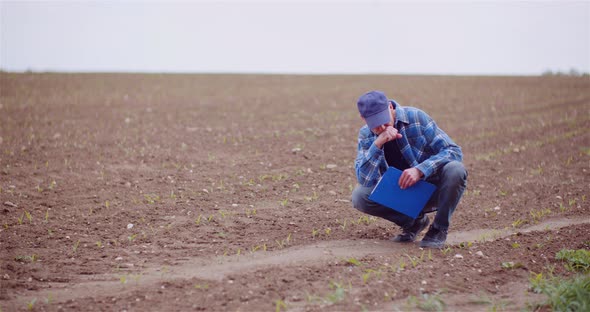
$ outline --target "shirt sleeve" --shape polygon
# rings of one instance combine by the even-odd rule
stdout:
[[[427,178],[450,161],[462,161],[462,150],[445,132],[438,127],[434,120],[424,113],[421,117],[425,119],[423,125],[425,125],[423,129],[423,134],[426,140],[428,147],[431,151],[432,155],[415,167],[418,169],[424,174],[424,178]]]
[[[374,143],[375,137],[370,136],[363,127],[359,132],[357,154],[355,162],[355,170],[358,182],[363,186],[368,187],[372,187],[376,185],[381,175],[387,168],[386,163],[384,160],[384,154],[383,150],[378,148]]]

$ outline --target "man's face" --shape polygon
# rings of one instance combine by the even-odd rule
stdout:
[[[390,117],[390,121],[387,123],[371,129],[371,131],[377,135],[380,135],[387,127],[392,126],[393,126],[394,121],[393,123],[394,118],[393,113],[393,107],[390,103],[389,107]]]

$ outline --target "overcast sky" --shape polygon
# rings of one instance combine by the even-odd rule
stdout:
[[[116,1],[17,2],[0,0],[0,68],[9,71],[26,71],[212,72],[299,73],[488,74],[531,75],[550,70],[590,72],[590,1],[521,2],[509,1],[402,2],[398,1],[209,1],[178,2]]]

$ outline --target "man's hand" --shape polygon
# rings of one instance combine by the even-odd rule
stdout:
[[[378,137],[375,141],[374,143],[378,148],[382,148],[382,147],[385,143],[402,137],[402,135],[398,133],[397,129],[391,126],[388,126],[384,131],[380,133]]]
[[[398,182],[401,189],[405,189],[412,186],[420,180],[424,175],[421,171],[416,168],[410,168],[403,171],[401,176]]]

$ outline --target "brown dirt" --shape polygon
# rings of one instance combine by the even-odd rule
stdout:
[[[555,274],[570,275],[553,256],[561,249],[590,249],[589,187],[590,143],[590,80],[586,77],[444,77],[406,76],[154,75],[111,74],[0,74],[0,310],[27,310],[30,304],[35,310],[273,310],[304,311],[335,310],[416,310],[416,297],[437,296],[452,310],[520,310],[544,299],[527,290],[530,272],[542,272],[555,264]],[[381,88],[403,105],[422,107],[462,146],[469,175],[468,188],[454,216],[449,238],[450,248],[443,251],[423,251],[414,244],[400,246],[386,240],[399,230],[385,221],[365,217],[350,207],[350,192],[355,183],[353,163],[360,120],[354,103],[362,91]],[[522,266],[512,270],[502,268],[502,263],[511,261]]]

